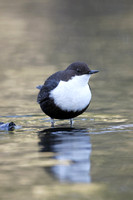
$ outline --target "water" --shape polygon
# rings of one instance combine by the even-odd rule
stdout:
[[[77,1],[75,4],[70,1],[63,1],[57,0],[53,1],[41,0],[37,1],[31,0],[15,1],[4,1],[0,0],[0,44],[2,50],[0,56],[0,121],[5,123],[13,121],[19,128],[12,132],[4,131],[0,131],[0,194],[2,200],[5,199],[49,199],[103,199],[133,199],[133,176],[132,157],[133,123],[132,110],[133,100],[132,79],[133,69],[132,65],[133,61],[132,55],[133,47],[132,43],[133,39],[132,35],[133,5],[131,1],[83,1]],[[78,60],[84,61],[90,64],[90,69],[96,69],[101,72],[91,77],[90,83],[92,91],[92,101],[88,110],[74,120],[74,127],[70,129],[69,120],[56,120],[55,130],[50,128],[50,119],[42,113],[36,101],[38,91],[35,86],[43,83],[48,76],[58,70],[64,69],[71,63]]]

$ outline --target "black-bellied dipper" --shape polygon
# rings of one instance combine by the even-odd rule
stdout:
[[[88,82],[91,75],[98,72],[98,70],[90,70],[86,63],[82,62],[75,62],[71,64],[63,71],[59,71],[50,76],[44,83],[44,84],[37,87],[40,91],[37,98],[37,102],[39,103],[42,110],[45,114],[51,117],[51,125],[54,126],[54,119],[70,119],[70,123],[72,127],[72,118],[76,117],[81,114],[86,110],[90,103],[91,99],[91,91]]]

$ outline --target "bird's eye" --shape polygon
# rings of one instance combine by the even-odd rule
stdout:
[[[81,71],[81,70],[77,68],[77,72],[80,73]]]

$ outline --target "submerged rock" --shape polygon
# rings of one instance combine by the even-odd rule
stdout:
[[[0,131],[5,131],[3,130],[8,131],[13,131],[15,128],[16,124],[13,122],[6,123],[0,122]]]

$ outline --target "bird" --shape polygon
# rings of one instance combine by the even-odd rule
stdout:
[[[65,70],[56,72],[49,77],[44,83],[43,85],[40,85],[36,87],[40,90],[37,97],[37,101],[40,105],[41,108],[43,112],[51,118],[51,127],[54,127],[54,119],[68,119],[70,120],[70,124],[72,127],[73,123],[73,118],[74,118],[81,114],[87,109],[90,104],[91,100],[91,91],[90,87],[88,83],[90,78],[92,74],[99,72],[98,70],[91,70],[86,63],[77,61],[73,63],[68,66]]]

